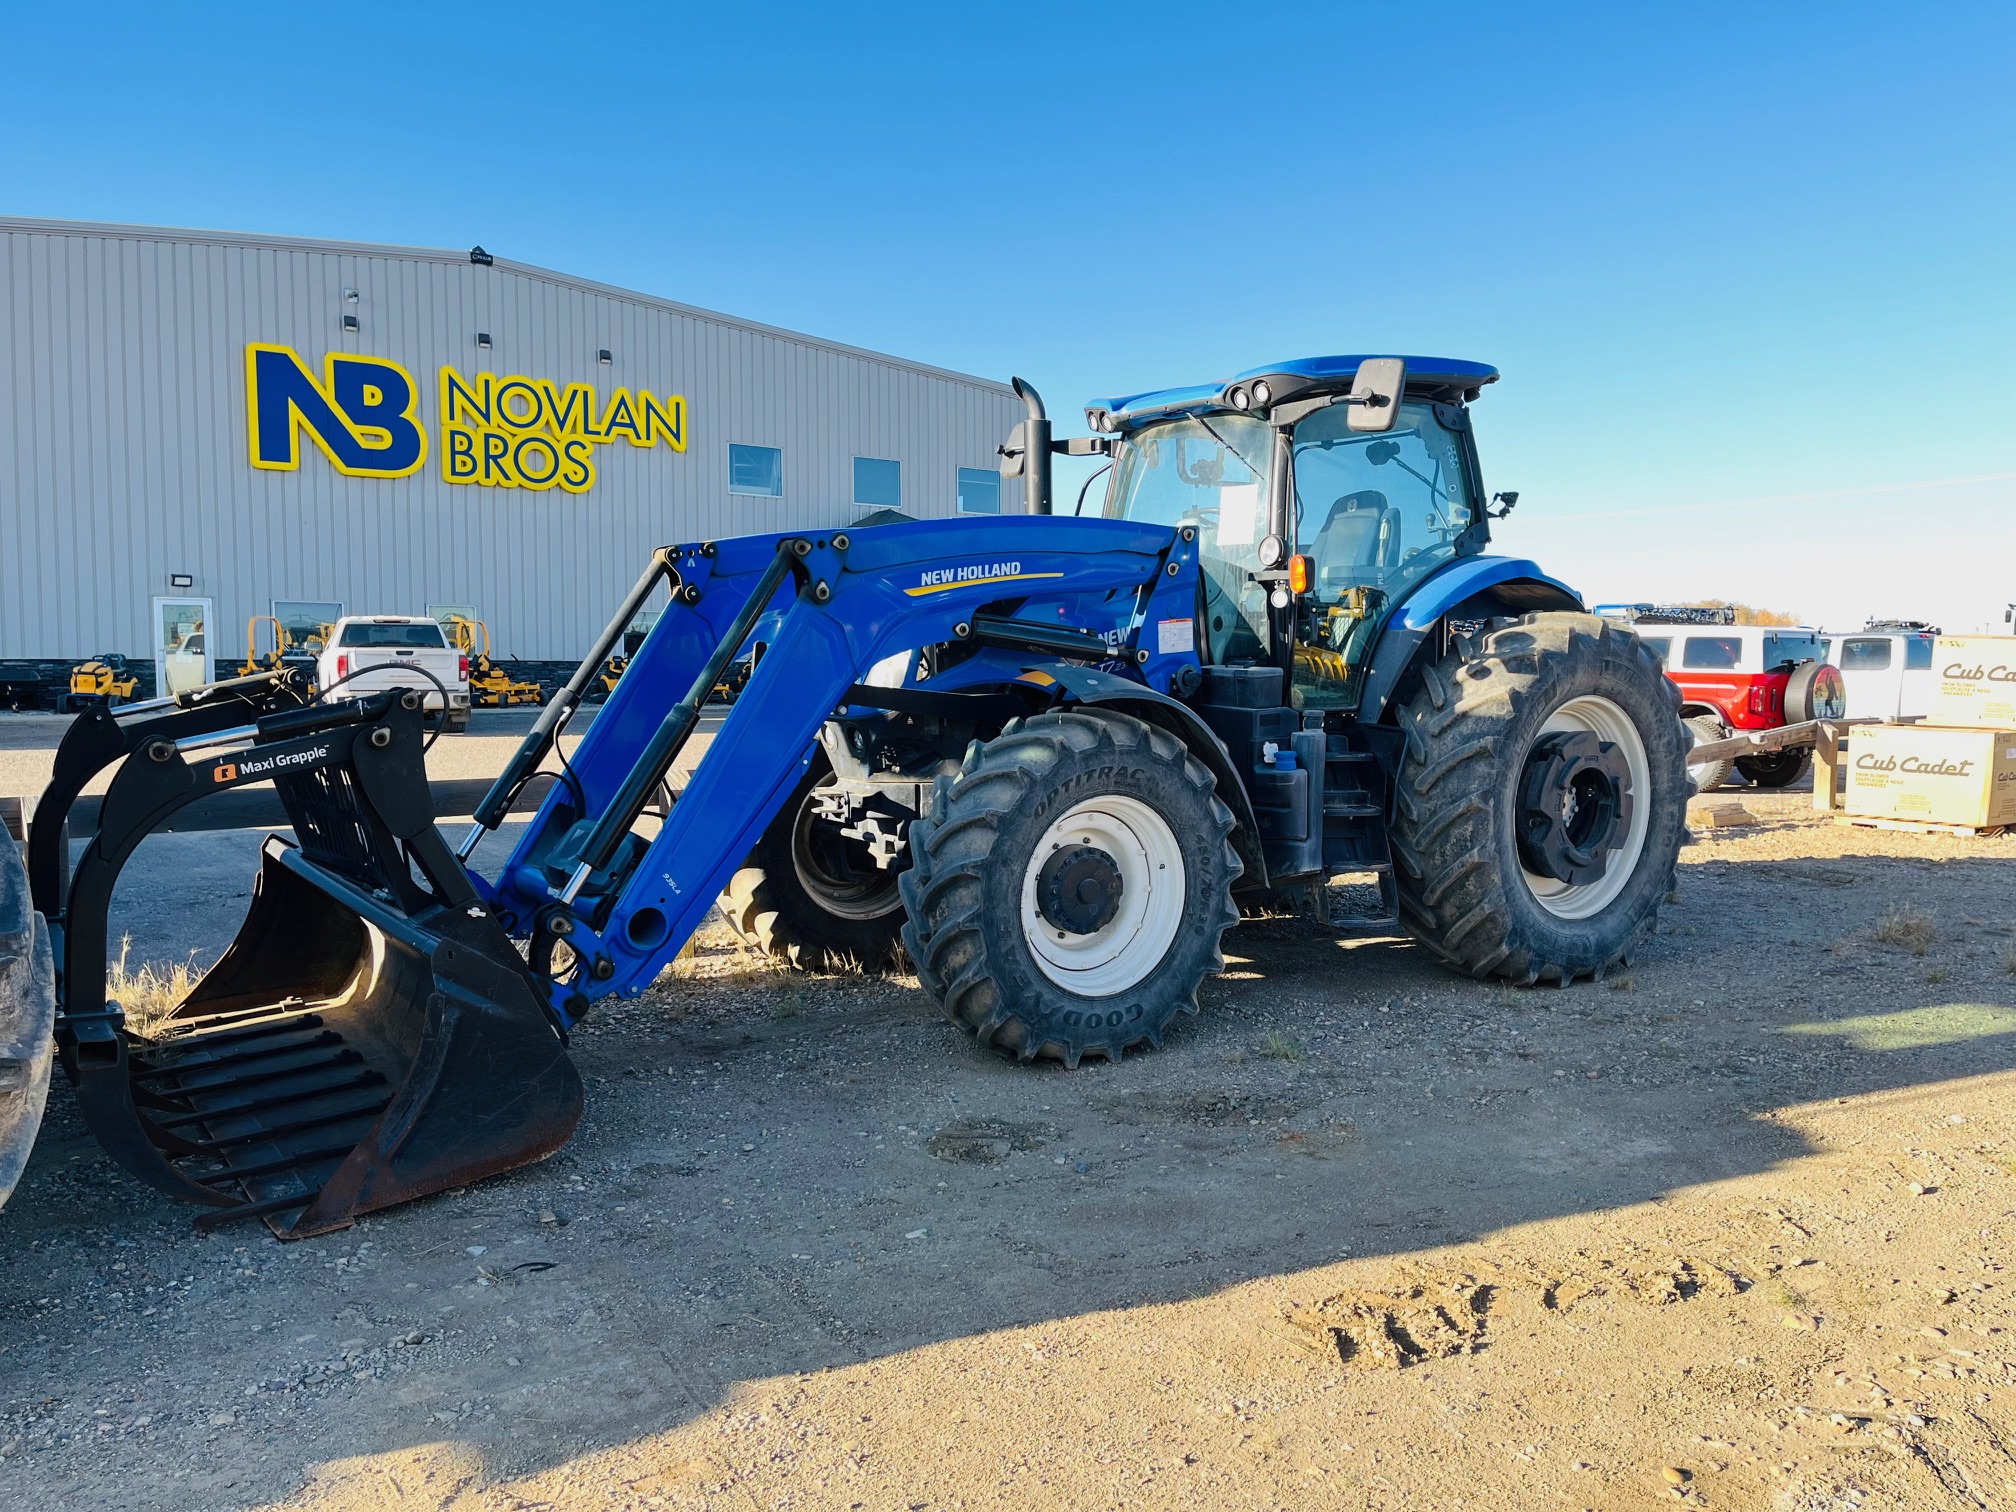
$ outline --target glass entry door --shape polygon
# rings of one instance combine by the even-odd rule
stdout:
[[[154,654],[156,677],[156,696],[167,696],[192,689],[212,680],[210,654],[207,647],[207,631],[214,604],[206,598],[156,597],[153,601]]]

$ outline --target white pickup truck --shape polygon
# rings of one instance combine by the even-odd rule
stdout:
[[[351,616],[340,619],[331,630],[316,661],[316,681],[332,701],[349,700],[403,685],[422,691],[428,713],[444,717],[444,728],[453,733],[466,729],[470,716],[469,659],[448,642],[439,623],[432,618],[405,616]]]

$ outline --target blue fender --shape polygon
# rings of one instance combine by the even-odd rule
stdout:
[[[1532,560],[1487,556],[1471,556],[1461,558],[1421,582],[1391,613],[1377,641],[1360,698],[1358,713],[1361,723],[1378,722],[1401,679],[1438,620],[1469,599],[1486,594],[1512,612],[1585,611],[1583,600],[1568,585],[1545,573]]]

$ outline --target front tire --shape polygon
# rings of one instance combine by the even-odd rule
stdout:
[[[43,1114],[51,1073],[55,1009],[54,958],[43,916],[34,910],[20,847],[5,827],[0,825],[0,1208],[16,1185],[34,1143]]]
[[[1407,744],[1400,769],[1392,846],[1402,917],[1411,933],[1452,967],[1475,977],[1502,977],[1524,986],[1545,978],[1565,983],[1621,965],[1653,924],[1685,832],[1687,741],[1677,714],[1677,693],[1638,638],[1594,615],[1536,614],[1485,636],[1473,655],[1457,652],[1423,669],[1423,686],[1399,713]]]
[[[1734,760],[1726,759],[1699,765],[1691,765],[1687,768],[1691,790],[1696,793],[1712,792],[1727,785],[1735,768]],[[1697,715],[1685,719],[1684,724],[1692,736],[1692,744],[1707,744],[1729,738],[1731,732],[1713,715]]]
[[[1173,734],[1118,713],[1071,709],[1013,722],[992,742],[974,744],[957,779],[939,779],[929,814],[911,829],[912,868],[900,880],[908,917],[903,938],[923,982],[950,1019],[984,1043],[1024,1060],[1052,1057],[1074,1067],[1086,1054],[1117,1060],[1134,1045],[1158,1046],[1177,1011],[1195,1012],[1199,983],[1223,966],[1220,937],[1239,917],[1230,892],[1242,866],[1229,841],[1234,822],[1208,771]]]

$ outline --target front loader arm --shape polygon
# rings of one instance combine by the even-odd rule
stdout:
[[[1195,533],[1126,522],[1017,516],[985,521],[921,522],[862,531],[752,537],[672,549],[673,597],[569,763],[580,793],[556,784],[489,893],[520,933],[549,930],[565,940],[576,964],[552,989],[554,1010],[570,1022],[600,995],[641,992],[689,939],[805,770],[821,728],[874,663],[908,649],[966,638],[982,608],[1009,606],[1034,624],[1090,629],[1156,688],[1196,657],[1187,633],[1196,595]],[[655,837],[627,836],[604,867],[581,861],[597,820],[615,804],[662,781],[677,750],[667,728],[692,722],[712,685],[709,665],[736,629],[771,609],[783,612],[762,660]],[[790,569],[766,604],[749,604],[781,555]],[[1047,657],[1033,652],[1020,665],[1040,668]],[[1181,622],[1181,638],[1162,627]]]

